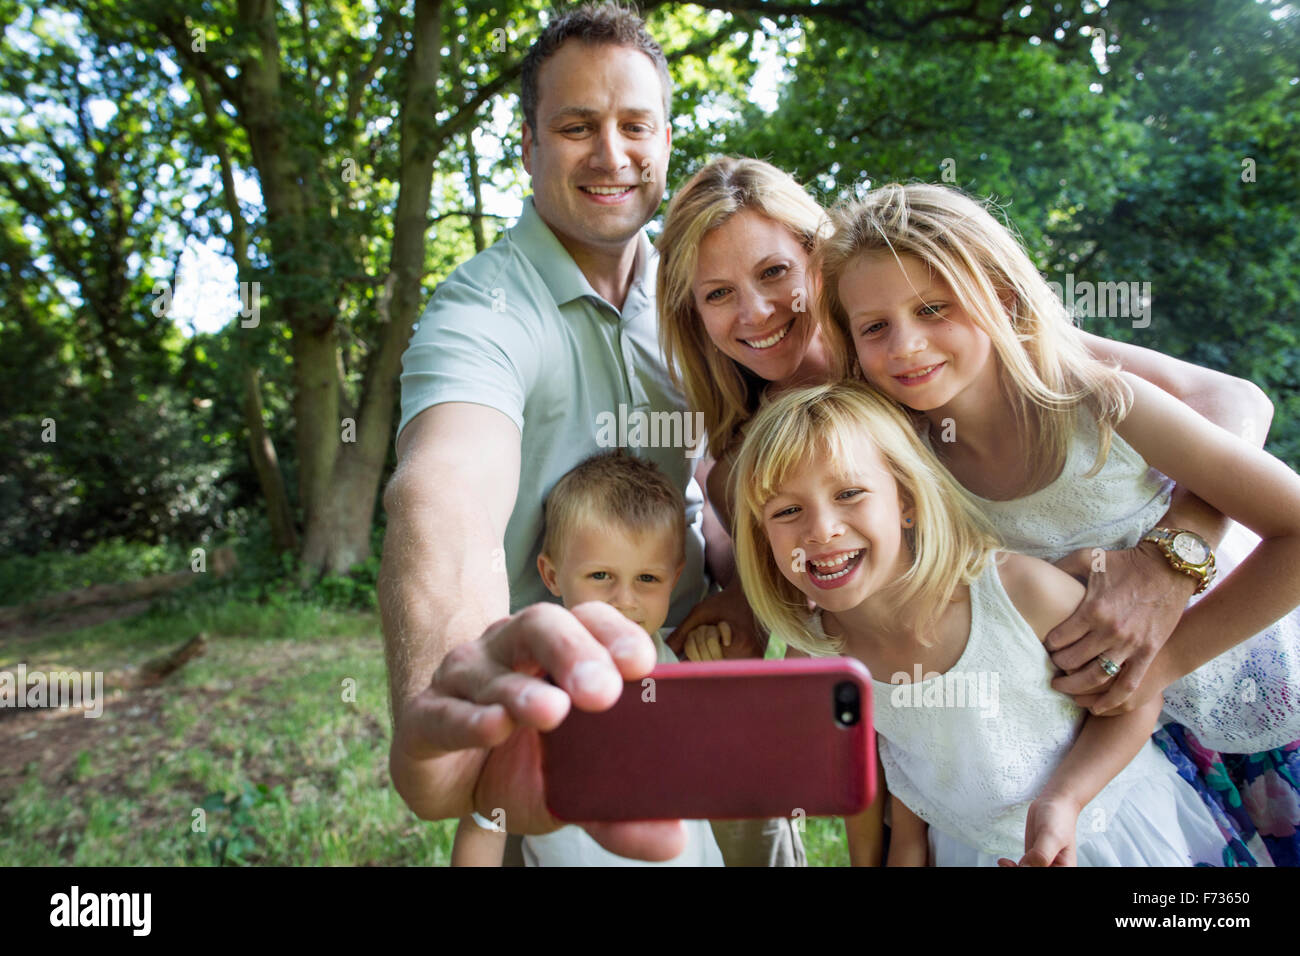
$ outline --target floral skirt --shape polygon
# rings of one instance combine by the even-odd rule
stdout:
[[[1300,739],[1275,749],[1252,754],[1221,753],[1205,748],[1190,729],[1177,724],[1168,724],[1153,735],[1153,739],[1174,765],[1180,775],[1199,792],[1227,841],[1223,862],[1224,866],[1300,866]]]

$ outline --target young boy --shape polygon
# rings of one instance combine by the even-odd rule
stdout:
[[[678,662],[659,632],[668,615],[672,591],[683,569],[685,553],[685,510],[682,495],[651,462],[614,451],[587,459],[561,478],[548,497],[545,507],[545,534],[537,565],[545,586],[569,608],[588,601],[606,601],[654,637],[661,664]],[[682,854],[666,863],[651,864],[618,856],[602,848],[581,828],[570,824],[550,834],[523,837],[523,854],[527,866],[691,866],[724,865],[708,821],[687,821],[688,843]],[[452,866],[501,866],[507,833],[497,831],[492,822],[476,815],[460,820],[452,855]]]

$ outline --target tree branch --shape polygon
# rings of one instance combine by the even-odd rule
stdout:
[[[351,126],[360,110],[361,98],[365,88],[376,76],[388,54],[396,26],[396,15],[390,14],[381,17],[378,40],[378,47],[374,54],[359,72],[348,78],[346,123]]]
[[[452,116],[439,126],[430,143],[434,156],[438,155],[448,142],[463,128],[473,121],[480,107],[518,77],[521,72],[523,60],[519,59],[505,68],[498,76],[484,86],[478,87],[474,95]]]
[[[978,0],[972,0],[961,7],[936,7],[913,19],[897,14],[898,6],[885,5],[879,10],[869,10],[863,3],[806,4],[769,0],[700,0],[701,6],[725,12],[751,12],[767,18],[789,17],[836,22],[852,27],[869,36],[883,40],[904,41],[913,38],[942,21],[967,27],[943,34],[945,40],[988,42],[1008,37],[1027,39],[1037,35],[1043,42],[1070,49],[1078,45],[1077,36],[1056,40],[1053,28],[1045,31],[1046,36],[1034,29],[1019,28],[1017,20],[1004,17],[1021,0],[1005,0],[1001,9],[981,14]],[[1086,18],[1076,4],[1069,9],[1050,13],[1049,25],[1070,21],[1072,25],[1094,21],[1096,16]]]
[[[739,31],[737,24],[733,21],[729,21],[713,34],[703,37],[684,47],[670,52],[665,50],[665,57],[669,63],[675,63],[688,56],[700,56],[706,54],[716,46],[718,42]]]
[[[311,51],[311,43],[309,22],[310,18],[307,6],[307,0],[299,0],[300,23],[303,47],[303,57],[305,65],[305,74],[307,82],[307,87],[313,103],[319,111],[320,102],[318,94],[317,81],[314,75]]]
[[[213,60],[196,56],[185,41],[187,35],[182,24],[169,18],[160,18],[154,23],[172,45],[184,67],[188,67],[191,74],[201,73],[208,76],[222,92],[223,97],[233,104],[241,114],[244,110],[245,104],[242,92],[237,82],[233,79]]]
[[[489,218],[505,221],[511,217],[488,213],[482,213],[471,210],[453,210],[431,217],[426,220],[428,226],[448,218],[459,217],[463,217],[479,220]]]
[[[230,234],[227,238],[231,245],[239,277],[246,278],[252,273],[247,253],[247,233],[237,196],[230,153],[217,116],[220,111],[203,74],[193,75],[193,80],[198,90],[205,115],[213,133],[213,146],[217,154],[223,187],[223,202],[231,219],[232,226]]]
[[[40,221],[50,255],[58,262],[83,290],[89,291],[89,281],[82,267],[82,256],[72,255],[60,239],[63,224],[50,216],[51,204],[39,193],[21,186],[11,177],[5,166],[0,166],[0,181],[23,210]]]

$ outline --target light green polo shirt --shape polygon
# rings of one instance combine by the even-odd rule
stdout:
[[[543,539],[543,504],[555,482],[585,458],[619,444],[654,462],[686,496],[688,527],[686,564],[675,591],[667,626],[675,626],[707,591],[703,567],[702,496],[691,474],[698,462],[676,439],[690,433],[684,398],[670,382],[658,340],[654,297],[657,255],[645,233],[640,234],[633,281],[621,312],[597,294],[554,234],[536,212],[530,197],[517,223],[494,245],[458,267],[437,289],[416,327],[402,361],[400,430],[424,409],[445,402],[468,402],[497,409],[514,421],[522,435],[518,497],[506,530],[504,545],[512,612],[532,603],[556,600],[542,584],[535,564]],[[655,414],[656,429],[640,428]]]

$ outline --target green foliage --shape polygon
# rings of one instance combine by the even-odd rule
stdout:
[[[469,163],[499,192],[521,197],[529,187],[518,165],[517,64],[551,9],[543,0],[442,4],[437,116],[404,116],[414,22],[409,5],[315,3],[305,27],[291,7],[274,5],[283,149],[258,156],[244,120],[261,53],[233,0],[217,0],[189,19],[169,0],[67,2],[32,10],[16,7],[0,43],[0,475],[0,551],[83,550],[119,537],[185,545],[258,534],[248,521],[264,504],[246,449],[242,371],[260,372],[265,420],[298,519],[298,383],[286,302],[313,303],[313,320],[337,333],[341,415],[355,413],[380,350],[403,159],[399,134],[409,124],[435,156],[421,286],[423,296],[474,250]],[[778,15],[756,4],[649,4],[648,24],[668,55],[674,79],[672,186],[720,151],[761,156],[793,172],[822,202],[884,180],[946,180],[998,203],[1048,277],[1152,283],[1152,325],[1098,318],[1089,328],[1258,381],[1278,405],[1270,449],[1293,464],[1300,462],[1300,326],[1298,109],[1299,16],[1283,3],[1218,0],[1002,5],[867,0],[852,4],[783,4]],[[174,265],[186,239],[246,244],[248,280],[264,283],[260,327],[184,336],[171,315],[156,309],[155,282],[175,280]],[[292,167],[295,215],[271,221],[260,187],[271,162]],[[366,606],[371,568],[354,583],[331,578],[312,594],[325,605]],[[239,231],[224,201],[220,159],[239,183]],[[243,583],[262,598],[280,585],[279,561]],[[755,101],[754,82],[778,72],[774,112]],[[58,444],[41,441],[45,421],[57,423]],[[1242,181],[1245,158],[1256,164],[1254,182]],[[488,242],[504,224],[488,217]]]
[[[52,551],[35,556],[11,553],[0,559],[0,603],[19,603],[68,590],[125,581],[156,574],[173,572],[189,566],[189,554],[181,549],[166,545],[110,539],[98,543],[83,553]]]
[[[76,550],[99,541],[128,535],[152,544],[169,539],[200,545],[227,526],[234,491],[225,480],[232,467],[232,448],[214,448],[205,439],[202,416],[194,413],[191,400],[164,383],[147,389],[141,383],[128,392],[114,387],[81,390],[51,397],[45,409],[19,410],[0,427],[0,435],[8,439],[12,464],[0,478],[0,549],[33,554],[52,545]],[[45,441],[46,420],[52,422],[54,441]]]
[[[248,627],[260,616],[279,623],[274,626],[295,634],[312,628],[321,611],[377,610],[377,584],[385,525],[380,521],[372,531],[372,556],[354,566],[347,575],[326,575],[304,589],[298,585],[300,565],[295,555],[274,551],[265,520],[236,513],[232,522],[239,532],[220,535],[204,546],[208,551],[223,546],[234,548],[237,566],[223,578],[204,574],[192,585],[154,599],[153,619],[182,613],[191,619],[190,631],[211,630],[214,626],[235,631]],[[0,604],[18,604],[72,589],[137,580],[144,577],[191,569],[192,545],[173,541],[156,543],[116,538],[96,543],[83,552],[45,550],[33,555],[13,553],[0,557]]]
[[[211,583],[211,598],[215,601],[230,600],[245,601],[284,613],[325,609],[344,610],[377,610],[377,583],[385,524],[380,521],[372,530],[372,555],[350,568],[347,574],[324,575],[305,588],[299,586],[301,566],[295,555],[274,552],[265,522],[257,521],[249,525],[244,536],[235,545],[240,564],[228,578]]]
[[[376,585],[380,563],[380,557],[373,555],[364,562],[354,566],[349,575],[325,575],[315,585],[313,589],[324,605],[334,607],[348,607],[362,609],[378,609]]]
[[[208,817],[209,831],[214,820],[220,828],[208,838],[208,847],[214,866],[239,865],[258,862],[259,837],[258,832],[259,809],[265,806],[278,806],[287,802],[283,784],[270,789],[265,783],[254,785],[245,781],[238,792],[228,796],[219,792],[209,794],[201,805]]]
[[[77,31],[53,11],[26,15],[0,42],[0,283],[7,292],[0,313],[0,447],[5,448],[5,467],[0,468],[0,549],[32,553],[52,545],[75,549],[126,534],[154,543],[170,536],[201,541],[220,525],[229,500],[221,481],[230,468],[229,453],[203,442],[201,418],[174,383],[180,338],[154,282],[172,278],[159,268],[197,221],[188,198],[205,193],[203,169],[188,162],[176,143],[181,111],[156,58]],[[19,51],[19,34],[37,45],[34,56]]]
[[[1300,256],[1300,231],[1293,214],[1300,192],[1300,95],[1296,67],[1300,59],[1300,15],[1264,4],[1207,3],[1194,18],[1175,8],[1147,10],[1141,18],[1121,5],[1115,10],[1122,42],[1112,61],[1112,82],[1127,121],[1144,134],[1131,162],[1114,180],[1116,198],[1112,205],[1080,209],[1061,237],[1078,255],[1066,265],[1091,277],[1150,281],[1154,304],[1150,328],[1136,329],[1128,322],[1100,321],[1094,330],[1250,379],[1265,388],[1277,406],[1268,449],[1294,466],[1300,463],[1300,429],[1298,397],[1300,289],[1295,263]]]
[[[753,104],[699,131],[686,130],[674,141],[676,177],[683,178],[718,151],[759,156],[791,172],[824,204],[868,185],[891,181],[945,181],[995,202],[1049,279],[1100,282],[1149,282],[1154,302],[1149,327],[1134,328],[1130,317],[1084,320],[1089,329],[1249,379],[1264,387],[1278,407],[1268,449],[1294,466],[1300,464],[1297,326],[1300,318],[1300,233],[1293,212],[1300,197],[1300,77],[1300,15],[1278,4],[1204,0],[1195,4],[1154,2],[1046,9],[1027,5],[1023,25],[1030,39],[968,29],[956,9],[920,4],[908,8],[936,13],[934,29],[892,33],[890,11],[865,4],[880,26],[847,38],[842,22],[813,15],[781,22],[786,31],[769,30],[785,51],[788,76],[772,114]],[[1245,158],[1255,162],[1255,182],[1243,182]]]

